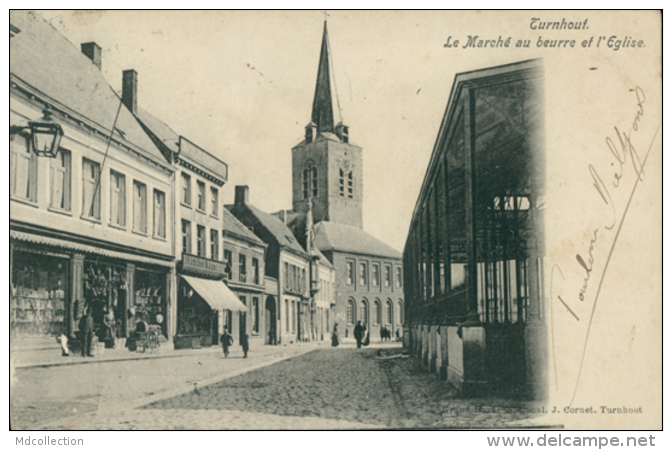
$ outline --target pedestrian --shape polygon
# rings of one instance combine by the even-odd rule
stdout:
[[[331,338],[331,343],[332,347],[336,347],[338,346],[340,342],[338,332],[337,324],[334,324],[334,327]]]
[[[105,347],[115,349],[115,340],[116,330],[113,309],[109,308],[106,313],[104,317],[104,330],[103,339],[105,343]]]
[[[364,336],[364,330],[360,320],[358,322],[354,329],[354,336],[356,340],[357,344],[357,348],[361,348],[362,342],[362,340]]]
[[[240,343],[242,347],[244,354],[244,358],[247,358],[247,356],[249,349],[249,334],[245,333],[241,336],[241,341]]]
[[[380,338],[381,342],[383,341],[385,336],[385,331],[384,333],[385,328],[383,327],[381,327],[380,330]]]
[[[69,350],[68,343],[68,339],[66,335],[62,333],[61,334],[56,340],[60,343],[62,352],[62,356],[66,357],[70,355]]]
[[[220,336],[220,341],[223,347],[223,351],[225,358],[228,358],[229,352],[229,348],[233,343],[233,338],[228,332],[226,327],[224,327],[223,333],[221,337]]]
[[[397,329],[395,333],[396,337],[396,341],[399,342],[401,340],[400,336],[400,332],[398,328]]]
[[[82,356],[87,356],[92,357],[91,349],[94,329],[94,322],[90,306],[86,311],[84,315],[80,318],[79,325],[80,334],[81,338],[81,352]]]

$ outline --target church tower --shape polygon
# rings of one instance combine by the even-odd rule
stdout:
[[[292,180],[293,210],[297,213],[307,213],[309,199],[312,205],[312,213],[315,223],[323,220],[353,226],[361,229],[363,225],[362,205],[363,191],[362,148],[350,143],[349,129],[340,118],[340,106],[338,124],[334,125],[334,113],[332,103],[331,77],[330,73],[331,65],[326,21],[325,20],[311,119],[305,128],[304,140],[292,149]]]

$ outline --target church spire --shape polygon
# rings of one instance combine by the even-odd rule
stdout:
[[[312,112],[312,121],[316,126],[318,132],[335,132],[334,123],[332,101],[330,81],[330,68],[327,23],[325,19],[318,71],[316,86]]]

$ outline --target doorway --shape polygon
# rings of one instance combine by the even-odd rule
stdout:
[[[265,303],[266,314],[265,315],[265,344],[270,345],[276,345],[277,343],[276,325],[277,321],[276,310],[276,302],[274,296],[268,296]]]

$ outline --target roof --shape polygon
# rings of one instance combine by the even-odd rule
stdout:
[[[288,226],[278,218],[261,210],[250,204],[245,204],[261,223],[274,237],[278,243],[291,249],[304,256],[308,256],[304,249],[297,240]]]
[[[227,208],[223,208],[222,225],[222,229],[228,233],[235,235],[244,239],[255,243],[261,246],[267,245],[260,239],[234,216]]]
[[[311,252],[313,254],[319,256],[319,261],[324,265],[330,268],[334,267],[331,263],[322,252],[318,249],[317,248],[313,248]]]
[[[327,31],[327,23],[325,19],[323,33],[316,85],[311,118],[313,123],[316,124],[318,132],[334,132],[334,125],[332,101],[332,94],[330,84],[328,32]]]
[[[226,181],[228,176],[228,165],[205,150],[201,148],[183,136],[178,135],[171,127],[145,110],[138,108],[136,116],[144,126],[151,133],[170,151],[189,162],[197,165],[199,169],[208,172],[216,178]]]
[[[137,109],[136,117],[171,151],[176,152],[178,151],[178,147],[179,135],[174,131],[165,123],[148,112],[140,108]]]
[[[45,95],[45,101],[53,100],[84,118],[109,131],[113,125],[121,100],[108,83],[97,66],[74,45],[36,13],[30,11],[10,10],[10,23],[22,31],[10,39],[10,73]],[[117,132],[114,137],[120,141],[130,143],[143,152],[165,163],[165,159],[159,150],[144,131],[134,116],[127,108],[122,106],[116,124]]]
[[[377,256],[386,258],[401,259],[401,253],[359,228],[337,223],[326,221],[322,221],[315,225],[316,234],[315,241],[315,245],[322,251],[336,251]]]

